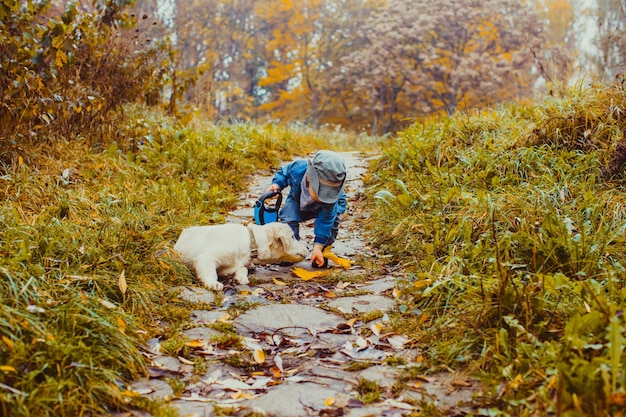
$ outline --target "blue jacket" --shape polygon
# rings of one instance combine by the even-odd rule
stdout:
[[[338,215],[345,213],[347,206],[347,198],[343,189],[337,202],[332,204],[316,203],[319,207],[314,224],[314,231],[315,237],[314,242],[325,246],[327,242],[331,237],[331,229]],[[281,167],[274,176],[272,182],[280,187],[281,190],[289,186],[290,190],[287,198],[291,198],[298,202],[300,198],[301,181],[305,174],[308,165],[306,160],[297,160]]]

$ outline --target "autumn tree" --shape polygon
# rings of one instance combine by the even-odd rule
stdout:
[[[274,0],[265,0],[258,3],[257,12],[260,18],[271,31],[266,46],[268,60],[265,70],[265,75],[259,81],[259,86],[265,89],[267,96],[260,109],[274,119],[285,120],[297,119],[310,121],[315,125],[336,122],[337,108],[341,106],[341,98],[333,84],[333,80],[338,71],[341,58],[347,53],[355,39],[359,25],[371,11],[375,10],[380,2],[368,0],[282,0],[278,2]]]
[[[598,76],[611,80],[616,76],[623,75],[626,68],[626,3],[622,0],[606,0],[597,3],[597,51],[597,55],[592,57],[596,64]]]
[[[422,0],[390,0],[386,6],[364,22],[360,35],[362,47],[342,59],[341,74],[335,81],[353,91],[355,98],[350,105],[352,111],[359,111],[363,119],[368,118],[376,132],[388,132],[396,129],[399,119],[443,112],[451,113],[460,108],[470,108],[521,97],[528,91],[532,81],[531,69],[534,64],[530,49],[539,50],[541,43],[541,30],[531,9],[514,0],[449,0],[434,2]]]
[[[541,73],[548,82],[567,82],[573,71],[573,58],[576,54],[576,35],[574,31],[575,15],[574,6],[567,0],[536,0],[536,10],[538,17],[544,22],[545,32],[544,30],[545,44],[542,51],[532,51],[536,59],[536,64]]]

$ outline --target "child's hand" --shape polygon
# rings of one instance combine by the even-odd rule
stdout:
[[[266,191],[266,193],[272,191],[277,193],[280,192],[280,187],[276,184],[271,184]]]
[[[322,253],[323,246],[321,245],[315,244],[311,255],[311,261],[312,265],[320,267],[324,266],[325,261],[324,257]]]

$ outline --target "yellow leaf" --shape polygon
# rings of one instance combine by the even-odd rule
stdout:
[[[328,407],[329,407],[335,404],[335,399],[333,397],[329,397],[324,401],[324,405]]]
[[[14,367],[7,365],[0,365],[0,371],[9,372],[17,372],[17,371]]]
[[[123,333],[125,333],[126,328],[126,324],[124,320],[121,317],[117,316],[116,319],[118,327],[119,330]]]
[[[351,327],[353,327],[356,322],[357,318],[353,318],[351,319],[346,323]]]
[[[131,397],[139,397],[142,395],[139,393],[134,391],[126,390],[120,393],[124,396]]]
[[[18,156],[18,164],[20,167],[23,163],[24,162],[22,157],[20,156]]]
[[[60,67],[66,64],[68,60],[67,56],[63,51],[59,50],[58,50],[56,52],[55,62],[56,66]]]
[[[351,267],[353,263],[354,262],[350,260],[345,258],[340,257],[330,252],[330,248],[326,248],[323,253],[323,255],[331,261],[340,266],[346,269]]]
[[[401,294],[401,291],[396,288],[395,287],[392,291],[392,293],[394,297],[394,298],[399,299]]]
[[[1,339],[6,344],[10,351],[14,349],[14,345],[12,341],[7,337],[3,335]]]
[[[335,293],[331,291],[327,291],[326,293],[325,291],[325,297],[329,298],[333,298],[337,297]]]
[[[253,357],[256,363],[259,364],[263,364],[265,360],[265,355],[262,349],[255,349],[253,353]]]
[[[247,399],[253,399],[254,397],[253,393],[239,391],[238,392],[232,393],[230,396],[232,400]]]
[[[186,345],[193,348],[200,348],[205,346],[205,344],[202,339],[194,339],[194,340],[187,342]]]
[[[384,325],[380,323],[375,323],[371,325],[370,328],[375,335],[378,336],[380,335],[381,331],[384,327]]]
[[[119,288],[123,295],[125,293],[127,289],[127,285],[125,277],[125,270],[123,270],[120,275],[119,278],[118,282]]]
[[[294,275],[300,278],[305,281],[329,275],[333,271],[329,269],[317,271],[309,271],[305,269],[295,267],[291,271]]]
[[[232,317],[227,313],[226,313],[222,315],[215,321],[220,322],[226,322]]]
[[[275,284],[281,286],[285,286],[288,284],[284,282],[277,279],[278,278],[273,277],[272,279]]]
[[[413,286],[416,288],[422,288],[431,284],[432,282],[432,281],[428,279],[424,279],[424,280],[417,281],[413,283]]]

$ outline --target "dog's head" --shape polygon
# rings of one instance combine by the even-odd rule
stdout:
[[[254,234],[257,246],[258,256],[257,262],[262,263],[298,262],[304,259],[308,253],[307,247],[303,242],[296,240],[290,227],[286,223],[273,222],[262,226],[252,225],[248,226]]]

